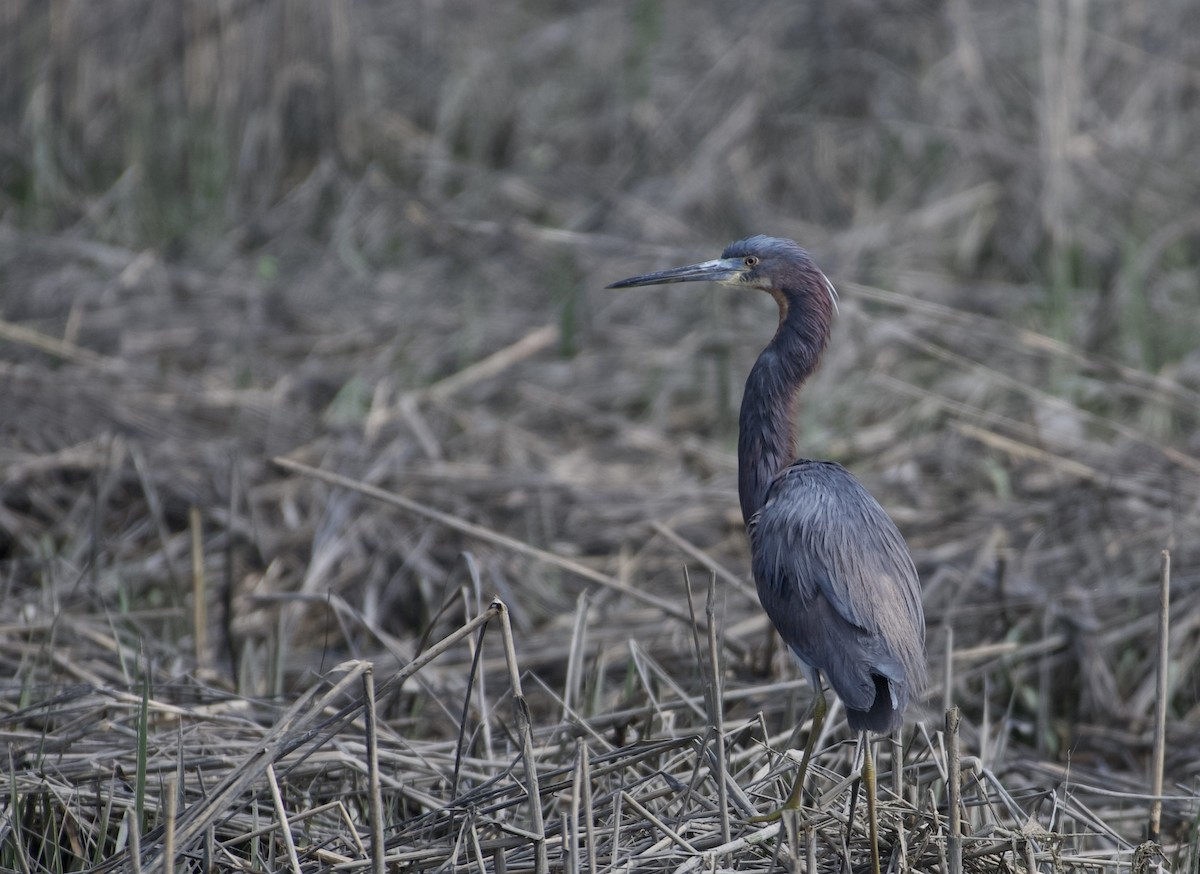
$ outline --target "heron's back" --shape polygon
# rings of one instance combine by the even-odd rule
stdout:
[[[909,700],[920,695],[926,683],[925,630],[919,580],[903,537],[881,506],[849,472],[836,463],[801,460],[784,469],[772,482],[764,502],[749,524],[753,569],[760,601],[786,644],[802,662],[822,673],[847,707],[847,720],[852,729],[885,733],[900,725]]]

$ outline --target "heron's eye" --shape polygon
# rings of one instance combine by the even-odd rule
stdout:
[[[744,258],[744,265],[748,268],[752,268],[758,265],[760,259],[756,256],[750,255]]]

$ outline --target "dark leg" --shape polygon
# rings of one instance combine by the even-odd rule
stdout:
[[[862,741],[864,748],[864,759],[862,771],[862,775],[867,806],[869,836],[871,847],[872,868],[873,874],[880,874],[881,870],[879,850],[878,835],[876,772],[871,747],[871,739],[867,731],[862,732]]]
[[[805,779],[810,762],[813,756],[816,740],[822,729],[828,706],[823,691],[818,683],[815,696],[811,709],[812,724],[802,760],[796,779],[785,803],[779,808],[764,814],[752,817],[750,822],[771,822],[779,820],[784,810],[796,810],[800,808]]]

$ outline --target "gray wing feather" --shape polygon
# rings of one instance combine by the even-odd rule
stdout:
[[[879,686],[875,677],[887,678],[896,720],[903,711],[910,694],[917,695],[925,684],[924,623],[919,580],[902,535],[877,501],[842,466],[827,462],[799,461],[782,471],[771,484],[766,501],[749,525],[754,575],[761,603],[788,646],[800,660],[823,673],[850,710],[871,711]]]

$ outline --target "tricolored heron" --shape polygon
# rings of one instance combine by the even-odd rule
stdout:
[[[845,705],[848,725],[864,739],[863,778],[868,799],[874,870],[879,871],[873,764],[867,732],[890,733],[901,725],[908,700],[919,696],[926,680],[923,615],[919,580],[903,537],[879,503],[842,465],[794,457],[793,413],[799,389],[814,370],[829,339],[837,297],[832,285],[804,250],[793,241],[758,235],[730,244],[719,259],[630,278],[609,285],[609,289],[702,280],[768,292],[779,306],[779,327],[748,374],[739,417],[738,474],[740,504],[751,545],[752,568],[760,603],[789,649],[799,661],[815,693],[811,710],[813,723],[796,781],[783,807],[761,819],[776,819],[784,809],[799,809],[806,771],[827,710],[820,677],[824,676]]]

